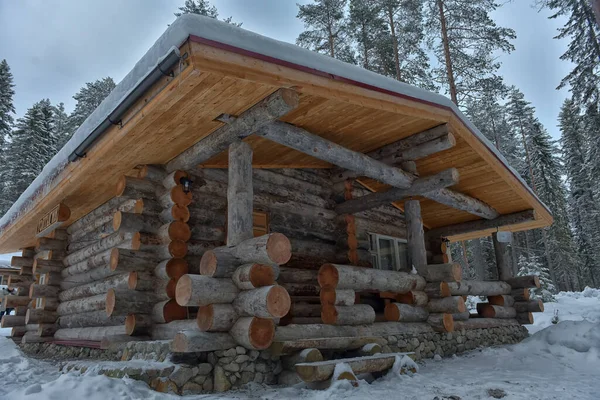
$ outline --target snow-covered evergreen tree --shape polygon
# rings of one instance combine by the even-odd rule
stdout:
[[[72,134],[70,125],[71,121],[68,115],[65,110],[64,103],[60,103],[53,107],[53,130],[56,141],[56,151],[60,150],[68,140]]]
[[[219,15],[217,9],[213,4],[212,6],[208,0],[185,0],[184,6],[178,8],[180,11],[173,14],[178,17],[184,14],[196,14],[205,16],[217,19]],[[241,26],[243,23],[236,23],[232,21],[232,16],[227,18],[223,19],[223,21],[231,24],[237,26]]]
[[[356,45],[357,49],[357,54],[356,58],[359,65],[366,69],[382,73],[387,67],[381,63],[379,50],[378,46],[384,41],[387,33],[385,22],[380,15],[380,8],[375,4],[368,1],[360,0],[350,0],[348,21],[350,34]]]
[[[539,260],[537,257],[528,258],[521,256],[519,259],[519,269],[518,276],[538,275],[540,282],[540,288],[530,289],[531,298],[536,299],[542,299],[543,302],[550,302],[555,301],[553,294],[556,293],[556,288],[553,283],[548,270]]]
[[[501,6],[495,0],[428,0],[427,15],[430,37],[430,44],[441,66],[433,71],[436,81],[442,83],[453,101],[460,106],[467,99],[480,99],[482,89],[499,81],[497,73],[500,66],[496,59],[498,52],[511,52],[514,48],[510,41],[516,38],[515,32],[511,29],[497,26],[490,14]]]
[[[7,181],[6,196],[2,199],[3,205],[7,210],[42,170],[45,165],[57,151],[57,140],[54,129],[54,110],[49,100],[45,99],[35,104],[25,113],[24,117],[17,119],[11,142],[7,145],[6,162],[7,170],[6,177]]]
[[[11,134],[12,126],[14,122],[13,115],[15,112],[13,101],[14,91],[13,77],[6,59],[0,62],[0,217],[8,210],[1,200],[6,197],[7,168],[6,161],[6,140]]]
[[[69,117],[69,127],[67,135],[67,140],[110,93],[116,86],[112,78],[107,77],[95,81],[86,83],[85,87],[82,87],[73,97],[76,101],[75,109],[74,110]]]
[[[587,148],[585,130],[585,122],[575,101],[571,99],[566,99],[559,115],[559,122],[562,135],[562,152],[566,175],[570,191],[569,209],[579,256],[582,264],[577,272],[580,290],[586,285],[596,286],[600,281],[600,260],[596,257],[600,252],[600,209],[593,193],[594,186],[587,160]]]
[[[562,88],[569,85],[572,92],[578,102],[583,103],[590,101],[595,102],[599,101],[600,75],[600,26],[596,23],[590,0],[539,0],[538,2],[555,12],[549,18],[567,17],[567,22],[559,31],[557,39],[570,39],[569,46],[560,59],[570,61],[574,66],[570,73],[563,78],[558,88]]]
[[[299,10],[297,18],[303,21],[306,30],[300,34],[295,42],[300,46],[322,53],[349,63],[355,63],[355,57],[354,52],[351,46],[351,36],[348,27],[348,22],[345,13],[346,12],[347,0],[314,0],[314,2],[309,4],[303,5],[298,4]]]

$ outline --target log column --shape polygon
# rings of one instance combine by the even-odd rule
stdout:
[[[229,145],[229,162],[228,177],[227,200],[228,205],[227,228],[227,247],[233,247],[240,243],[253,237],[253,190],[252,167],[252,149],[248,143],[240,141]]]
[[[508,243],[503,243],[498,241],[497,236],[497,232],[492,233],[492,237],[498,272],[498,276],[500,281],[505,281],[512,278],[513,274],[511,264],[511,257],[508,245]]]

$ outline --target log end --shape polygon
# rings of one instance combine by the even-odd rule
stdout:
[[[181,221],[187,223],[189,220],[191,215],[190,214],[189,208],[186,206],[175,204],[171,209],[171,215],[175,221]]]
[[[442,324],[446,332],[453,332],[454,330],[454,321],[452,315],[453,314],[443,314],[442,320]]]
[[[466,312],[467,310],[464,297],[459,297],[459,299],[457,299],[457,308],[460,313]]]
[[[144,201],[143,199],[137,199],[134,205],[133,212],[133,213],[138,214],[142,214],[144,210]]]
[[[209,331],[212,327],[214,319],[214,309],[213,305],[207,305],[199,307],[196,320],[198,327],[201,331]]]
[[[534,320],[533,313],[529,312],[525,312],[527,313],[518,313],[516,317],[517,321],[521,324],[525,325],[529,325],[533,324]]]
[[[410,305],[414,304],[415,300],[414,296],[412,291],[408,291],[410,292],[399,294],[397,294],[395,298],[396,302],[406,304],[410,304]]]
[[[125,325],[125,331],[127,335],[132,336],[136,329],[136,321],[135,314],[130,314],[126,316]]]
[[[462,268],[460,264],[458,263],[453,263],[452,266],[451,271],[454,281],[458,282],[462,280]]]
[[[215,254],[213,250],[208,250],[201,257],[199,270],[201,275],[209,276],[213,276],[216,272],[218,262]]]
[[[267,254],[270,260],[279,265],[287,263],[290,259],[292,254],[291,249],[291,243],[288,238],[284,235],[280,233],[271,233],[267,241],[266,248]]]
[[[186,242],[191,238],[191,230],[188,224],[182,221],[174,221],[169,224],[168,233],[169,239],[174,240],[178,240]]]
[[[259,350],[263,350],[268,348],[271,344],[274,338],[275,332],[275,325],[273,320],[269,319],[260,318],[254,317],[250,325],[248,335],[250,343],[255,349]]]
[[[339,274],[334,264],[325,264],[320,267],[318,274],[318,282],[321,288],[333,289],[333,288],[337,287],[339,279]]]
[[[400,319],[400,311],[398,307],[393,303],[390,303],[385,306],[384,312],[384,316],[387,322],[388,321],[399,321]]]
[[[109,317],[111,316],[114,310],[116,302],[116,297],[115,290],[111,288],[112,289],[109,289],[106,295],[105,308],[106,312]]]
[[[188,315],[187,308],[179,305],[176,301],[172,299],[165,303],[163,307],[163,317],[166,323],[168,323],[177,320],[181,320],[186,319]]]
[[[122,176],[117,183],[115,193],[116,197],[121,197],[123,194],[126,188],[126,176]]]
[[[539,312],[544,312],[544,304],[542,300],[540,299],[538,299],[538,302]]]
[[[131,240],[131,249],[134,250],[139,250],[141,247],[141,236],[140,232],[135,232],[132,237]]]
[[[328,305],[328,306],[332,306],[335,304],[336,300],[336,293],[335,289],[331,289],[327,288],[329,289],[321,289],[319,293],[320,301],[323,306]]]
[[[169,253],[173,258],[182,258],[186,255],[188,250],[187,243],[183,241],[179,240],[174,240],[169,243],[168,247]]]
[[[114,248],[111,250],[110,259],[110,267],[112,271],[115,271],[118,265],[119,261],[119,250],[118,248]]]
[[[168,298],[173,299],[176,297],[176,288],[178,280],[174,279],[172,279],[167,283],[166,290],[166,294]]]
[[[495,316],[495,310],[493,306],[494,305],[483,303],[479,303],[477,307],[478,314],[480,315],[484,318],[494,318]]]
[[[539,276],[537,276],[537,275],[533,277],[533,283],[536,289],[537,288],[541,288],[541,286]]]
[[[272,317],[277,318],[281,318],[285,316],[289,311],[291,306],[291,300],[289,295],[286,289],[277,285],[273,285],[269,290],[266,299],[267,310]]]
[[[118,211],[114,214],[113,219],[113,228],[116,233],[119,229],[121,225],[122,221],[122,212],[120,211]]]
[[[275,283],[275,272],[274,268],[268,265],[260,264],[254,264],[250,270],[249,277],[250,282],[255,288],[272,285]]]
[[[181,179],[184,178],[189,178],[189,174],[185,171],[181,170],[176,170],[172,175],[174,183],[177,185],[181,184]]]
[[[26,311],[25,320],[25,324],[29,324],[30,323],[31,315],[31,309],[29,309]],[[4,318],[2,320],[4,323]],[[4,328],[4,325],[1,326]]]
[[[128,288],[131,290],[135,290],[137,286],[138,279],[138,275],[137,271],[134,271],[129,273],[128,282]]]
[[[193,284],[192,280],[190,276],[186,274],[181,277],[176,283],[175,298],[177,303],[182,306],[190,306],[189,302],[192,296],[193,288]]]
[[[188,269],[188,264],[186,260],[181,258],[173,258],[168,261],[166,267],[166,273],[169,278],[177,280],[184,275],[188,273],[189,267]]]
[[[338,313],[336,307],[332,305],[324,305],[322,306],[321,315],[321,319],[324,324],[335,324],[337,320]]]
[[[179,184],[172,188],[170,193],[173,203],[183,206],[189,206],[192,202],[193,197],[191,191],[186,193],[184,190],[183,185]]]

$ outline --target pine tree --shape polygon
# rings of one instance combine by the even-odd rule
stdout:
[[[53,107],[53,128],[54,136],[56,140],[56,151],[59,151],[69,139],[71,135],[70,119],[65,110],[64,103],[60,103]]]
[[[7,168],[6,161],[6,139],[11,135],[11,131],[14,120],[12,114],[16,113],[13,103],[14,90],[13,77],[8,64],[5,59],[0,62],[0,215],[2,215],[7,211],[7,207],[3,204],[2,200],[6,197]]]
[[[586,157],[587,139],[585,135],[585,122],[581,115],[581,111],[573,99],[566,99],[559,115],[559,122],[562,135],[562,153],[568,182],[570,190],[570,211],[578,253],[582,261],[582,265],[577,274],[580,282],[579,289],[589,283],[595,286],[600,280],[600,262],[596,256],[600,251],[600,210],[594,196],[593,189],[594,185],[590,175],[590,171],[587,167]]]
[[[385,69],[377,59],[379,55],[378,50],[378,46],[384,39],[386,32],[385,22],[380,16],[380,9],[370,2],[362,0],[350,0],[349,9],[349,17],[348,21],[350,33],[357,46],[358,51],[356,57],[359,64],[366,69],[379,72]]]
[[[314,3],[303,5],[298,4],[299,10],[297,18],[303,21],[306,30],[299,35],[296,41],[298,45],[330,56],[351,63],[355,63],[355,56],[350,44],[350,35],[348,31],[348,22],[345,15],[347,0],[314,0]]]
[[[76,105],[74,110],[69,117],[69,126],[65,142],[81,125],[87,118],[100,104],[110,93],[116,86],[112,78],[107,77],[96,81],[86,83],[86,86],[81,88],[73,97],[76,101]]]
[[[434,71],[436,75],[436,81],[443,83],[451,98],[455,104],[460,105],[467,99],[481,99],[481,89],[490,85],[499,84],[497,73],[500,65],[496,60],[497,52],[511,52],[514,48],[509,40],[517,38],[513,29],[498,27],[489,14],[501,6],[493,0],[428,0],[429,6],[427,10],[430,35],[430,44],[441,66]]]
[[[531,259],[528,259],[523,256],[519,258],[519,269],[518,276],[538,275],[540,282],[540,288],[530,289],[531,298],[536,299],[542,299],[543,302],[550,302],[555,301],[553,294],[556,293],[556,288],[553,283],[548,270],[539,260],[536,256]]]
[[[7,180],[6,195],[2,200],[3,205],[7,210],[42,170],[45,165],[57,151],[57,141],[54,129],[54,112],[49,100],[45,99],[35,104],[25,113],[24,117],[17,120],[10,144],[7,147],[6,160],[7,172],[6,176]]]
[[[174,13],[175,16],[178,17],[184,14],[196,14],[205,16],[217,19],[219,15],[216,7],[210,4],[209,0],[185,0],[184,6],[178,8],[180,12]],[[232,16],[227,18],[223,19],[223,21],[236,26],[241,26],[243,23],[236,23],[232,21]]]
[[[541,0],[537,2],[555,11],[549,18],[567,17],[569,21],[559,30],[559,34],[555,38],[560,39],[570,38],[570,42],[567,50],[560,58],[569,61],[575,65],[570,73],[564,77],[558,87],[559,89],[569,85],[574,96],[579,103],[584,103],[588,101],[597,102],[599,98],[600,78],[600,27],[595,22],[593,10],[589,1],[585,0]]]
[[[558,148],[542,125],[536,119],[528,133],[527,144],[530,155],[534,186],[536,193],[552,212],[554,217],[554,222],[550,227],[541,229],[543,243],[550,273],[554,280],[561,285],[561,289],[572,290],[577,284],[577,271],[580,261],[577,254],[569,224],[567,209],[567,192],[564,184],[561,179],[562,167],[558,156],[559,152]]]

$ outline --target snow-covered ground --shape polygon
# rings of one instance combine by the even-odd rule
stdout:
[[[580,293],[560,293],[556,303],[547,303],[544,314],[535,314],[536,322],[530,329],[532,336],[520,344],[478,351],[439,361],[429,360],[421,364],[419,373],[411,376],[387,376],[369,384],[363,382],[357,389],[342,383],[323,392],[298,388],[274,389],[252,384],[242,390],[222,395],[189,396],[190,399],[234,398],[238,399],[253,398],[285,400],[290,399],[322,400],[329,399],[425,399],[430,400],[491,399],[490,393],[499,394],[503,391],[506,399],[599,399],[600,388],[600,290],[589,289]],[[70,398],[92,400],[125,399],[174,399],[179,397],[156,393],[140,382],[126,379],[114,379],[89,373],[83,376],[76,373],[59,374],[55,365],[24,357],[10,340],[0,337],[0,399],[26,399],[37,400]],[[560,322],[554,326],[551,321],[556,309]],[[0,335],[6,334],[7,330],[0,330]]]

